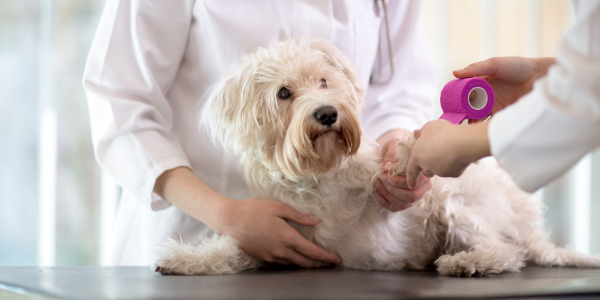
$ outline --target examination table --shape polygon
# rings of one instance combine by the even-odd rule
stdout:
[[[261,269],[233,275],[201,276],[163,276],[147,267],[112,267],[83,266],[79,267],[0,267],[0,299],[196,299],[406,299],[500,298],[507,299],[519,298],[536,299],[600,299],[600,269],[549,268],[527,267],[518,273],[506,273],[468,278],[457,278],[438,275],[434,270],[416,271],[382,272],[335,269]]]

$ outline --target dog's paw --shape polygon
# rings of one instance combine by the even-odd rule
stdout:
[[[197,249],[188,245],[184,245],[174,240],[170,240],[162,245],[161,246],[161,250],[158,259],[154,262],[155,271],[165,275],[194,275],[205,274],[205,270],[199,269],[194,265],[197,258],[195,254]]]
[[[244,252],[239,246],[239,243],[231,237],[216,234],[211,238],[206,238],[197,246],[185,245],[171,239],[167,242],[161,245],[158,255],[158,259],[154,263],[155,271],[159,272],[166,275],[206,275],[231,274],[259,266],[260,262]]]
[[[406,174],[408,162],[410,158],[412,149],[416,140],[412,134],[409,136],[407,136],[397,141],[396,146],[396,162],[390,170],[390,175],[400,175],[405,176]]]
[[[157,265],[155,269],[155,272],[158,272],[163,275],[185,275],[184,273],[180,272],[179,273],[176,269],[164,268],[158,265]]]
[[[474,275],[486,275],[500,273],[507,269],[506,263],[503,262],[502,259],[488,256],[488,257],[483,258],[472,252],[468,252],[462,251],[451,256],[449,255],[444,255],[436,260],[437,269],[440,274],[450,276],[456,276],[458,277],[463,276],[470,277]]]
[[[448,255],[444,255],[439,258],[436,262],[438,272],[443,275],[450,276],[455,276],[459,277],[463,276],[470,277],[478,271],[475,262],[468,260],[464,251],[453,256]]]

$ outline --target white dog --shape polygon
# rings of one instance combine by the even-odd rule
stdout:
[[[506,270],[517,271],[528,262],[545,266],[600,267],[600,256],[589,256],[553,246],[541,226],[541,202],[518,188],[493,160],[482,161],[469,167],[460,178],[433,178],[433,188],[411,208],[394,213],[379,206],[374,196],[373,182],[382,173],[381,160],[374,150],[374,143],[361,135],[359,120],[364,91],[350,62],[339,49],[322,39],[292,39],[255,52],[248,61],[218,84],[211,96],[202,118],[217,142],[239,157],[240,171],[257,197],[282,201],[300,212],[317,216],[322,222],[314,227],[292,224],[305,237],[342,258],[342,267],[369,270],[421,269],[435,262],[440,274],[460,276],[464,275],[497,273]],[[263,263],[243,252],[237,241],[225,234],[206,239],[198,246],[184,245],[172,240],[163,245],[155,266],[162,274],[227,274],[258,267]],[[394,175],[404,173],[414,139],[399,142]]]

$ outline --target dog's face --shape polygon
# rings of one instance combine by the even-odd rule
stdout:
[[[242,67],[226,78],[215,88],[202,117],[216,141],[237,155],[251,155],[272,170],[280,171],[289,178],[321,175],[337,167],[343,157],[356,153],[360,145],[361,132],[359,122],[359,114],[363,99],[363,89],[350,62],[339,49],[322,39],[304,39],[283,41],[268,49],[258,49]]]

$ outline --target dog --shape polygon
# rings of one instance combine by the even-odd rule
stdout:
[[[362,135],[359,120],[364,91],[352,65],[340,49],[323,39],[301,38],[279,42],[272,47],[259,49],[239,68],[218,83],[210,96],[201,118],[216,142],[239,158],[239,168],[256,197],[278,200],[305,214],[313,214],[322,220],[317,226],[303,226],[290,222],[304,237],[343,258],[340,267],[367,270],[399,270],[422,269],[434,264],[442,275],[467,276],[517,271],[528,263],[545,266],[600,267],[600,257],[586,255],[553,245],[542,227],[542,201],[519,189],[493,159],[485,159],[470,166],[460,178],[432,178],[432,188],[412,207],[399,212],[392,212],[380,207],[374,195],[374,182],[382,174],[381,159],[375,151],[375,143]],[[163,274],[228,274],[259,267],[264,264],[244,252],[237,241],[228,236],[216,234],[195,247],[170,240],[161,246],[154,268]],[[404,174],[414,141],[412,137],[397,143],[397,161],[389,175]]]

